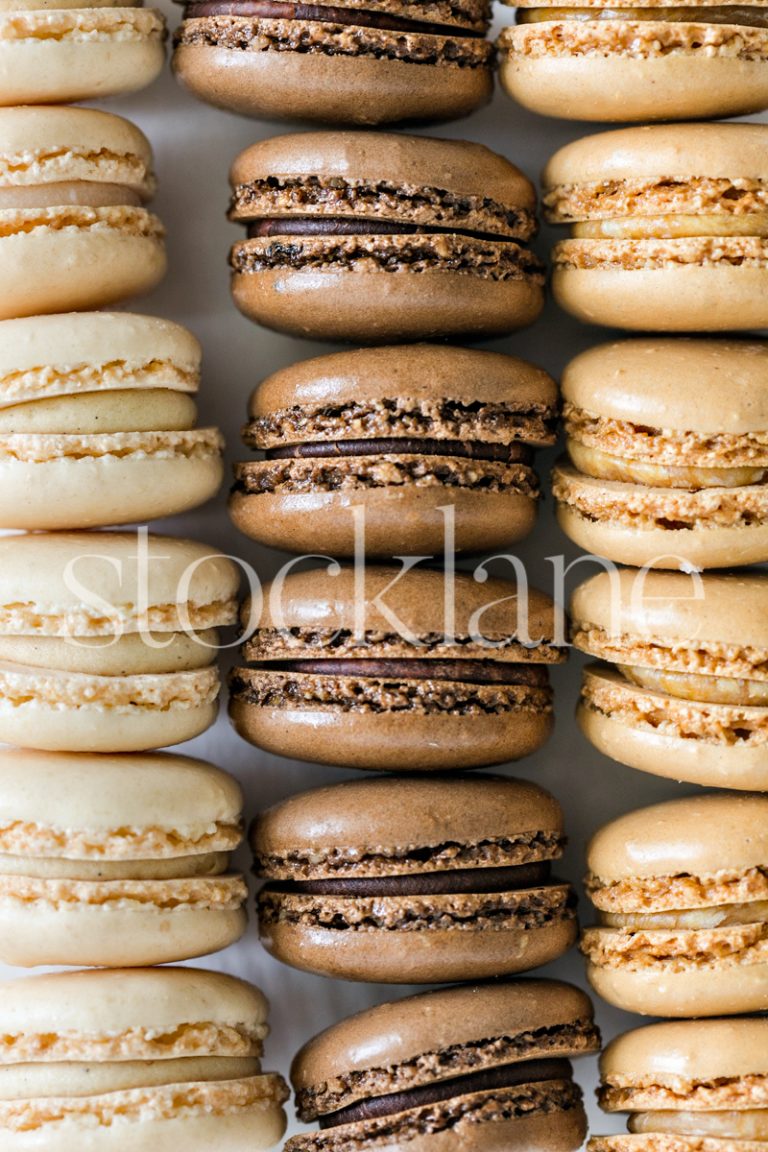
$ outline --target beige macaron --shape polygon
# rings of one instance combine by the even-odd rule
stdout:
[[[193,738],[211,725],[216,717],[219,677],[215,662],[218,640],[217,628],[235,622],[239,573],[234,563],[203,544],[142,533],[71,533],[20,535],[0,538],[0,741],[25,747],[56,751],[129,752],[168,746]]]
[[[629,340],[595,347],[576,357],[566,368],[562,377],[563,415],[569,461],[558,464],[552,477],[558,520],[567,535],[587,551],[624,564],[682,569],[731,567],[768,561],[768,342],[657,338]]]
[[[55,106],[0,108],[0,319],[102,307],[150,290],[165,274],[164,230],[159,220],[144,207],[156,188],[149,142],[136,126],[118,116],[96,110]]]
[[[242,840],[242,794],[235,780],[217,768],[196,760],[164,754],[110,756],[0,749],[0,960],[27,967],[45,964],[140,966],[178,961],[216,951],[236,941],[247,925],[244,904],[247,892],[242,876],[229,872],[229,856]]]
[[[159,10],[143,8],[142,0],[2,0],[0,7],[0,106],[35,105],[103,98],[135,91],[149,85],[161,72],[164,61],[165,20]]]
[[[629,1112],[628,1133],[590,1138],[588,1152],[693,1152],[705,1149],[709,1152],[758,1152],[768,1138],[768,1017],[663,1022],[636,1029],[613,1040],[601,1055],[599,1103],[604,1112]]]
[[[29,977],[5,983],[0,1001],[0,1152],[168,1152],[227,1152],[260,1151],[278,1143],[286,1126],[282,1106],[288,1095],[282,1076],[261,1071],[260,1059],[267,1031],[268,1002],[258,989],[232,976],[190,968],[161,968],[72,972]]]
[[[214,496],[223,478],[222,437],[216,428],[196,428],[195,393],[199,385],[201,349],[196,339],[186,329],[161,319],[124,313],[68,313],[0,321],[0,523],[4,528],[39,529],[86,528],[142,521],[184,512]]]
[[[709,793],[633,811],[607,825],[594,836],[588,848],[587,891],[599,914],[599,926],[585,929],[581,946],[588,960],[587,975],[594,989],[611,1004],[641,1014],[676,1017],[733,1015],[768,1010],[768,796]]]
[[[553,251],[553,293],[560,306],[584,322],[633,330],[683,332],[749,330],[768,326],[768,124],[679,124],[622,129],[584,138],[564,146],[549,162],[542,177],[544,213],[551,223],[571,225],[573,238],[558,242]]]
[[[584,735],[603,753],[620,762],[649,773],[703,785],[762,791],[768,788],[768,577],[762,573],[692,575],[615,569],[589,579],[574,594],[571,605],[573,643],[578,649],[607,662],[585,668],[577,717]]]

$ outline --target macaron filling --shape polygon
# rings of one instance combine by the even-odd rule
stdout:
[[[628,1119],[628,1128],[631,1133],[666,1133],[684,1136],[696,1136],[720,1140],[731,1140],[763,1142],[768,1141],[768,1109],[757,1108],[741,1111],[655,1111],[633,1113]]]
[[[254,18],[269,20],[294,20],[383,29],[393,31],[416,32],[434,35],[456,35],[458,25],[445,25],[412,19],[384,11],[353,9],[333,5],[294,3],[282,0],[196,0],[185,5],[184,18],[189,19],[216,16],[230,16]],[[461,36],[483,36],[483,30],[461,29]]]
[[[293,881],[271,885],[272,890],[322,895],[358,896],[390,896],[433,893],[437,894],[470,892],[489,893],[528,888],[546,882],[550,873],[550,861],[499,867],[457,869],[443,872],[411,873],[400,875],[324,879]]]
[[[517,24],[528,24],[549,21],[573,21],[577,22],[608,21],[721,24],[768,28],[768,14],[764,8],[735,4],[731,6],[668,6],[640,8],[615,5],[603,8],[599,7],[575,8],[562,7],[518,8],[516,18]]]

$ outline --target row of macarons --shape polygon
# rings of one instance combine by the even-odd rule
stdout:
[[[529,246],[537,227],[534,186],[512,163],[481,145],[462,141],[379,133],[326,132],[274,137],[247,148],[233,164],[231,218],[247,227],[248,237],[233,245],[230,258],[234,301],[245,314],[271,329],[319,339],[367,343],[502,335],[536,319],[543,305],[545,266]],[[574,235],[554,248],[553,291],[560,305],[584,321],[635,330],[698,331],[742,330],[767,326],[766,126],[757,124],[698,124],[625,129],[582,139],[558,151],[544,173],[544,207],[551,222],[572,225]],[[150,145],[138,128],[109,113],[70,107],[17,107],[0,110],[0,184],[4,233],[0,239],[0,318],[103,307],[151,289],[165,273],[164,226],[145,206],[155,190]]]
[[[2,1093],[0,1108],[9,1130],[8,1152],[45,1146],[47,1152],[68,1152],[73,1146],[136,1152],[147,1147],[166,1152],[181,1144],[190,1152],[239,1152],[245,1146],[259,1152],[278,1143],[284,1130],[288,1087],[280,1074],[261,1071],[269,1007],[259,989],[230,976],[195,968],[81,971],[23,978],[6,986],[0,1006]],[[589,998],[579,989],[554,980],[523,979],[449,987],[385,1003],[341,1021],[310,1039],[297,1053],[290,1070],[299,1120],[319,1126],[289,1139],[285,1152],[327,1152],[392,1147],[438,1150],[460,1139],[462,1148],[483,1150],[534,1147],[576,1152],[588,1131],[581,1090],[573,1078],[572,1058],[596,1053],[601,1044]],[[755,1016],[652,1024],[618,1036],[601,1054],[599,1102],[605,1113],[629,1113],[629,1133],[590,1138],[588,1152],[646,1152],[658,1148],[762,1147],[766,1132],[765,1084],[768,1019]]]
[[[426,5],[407,0],[390,0],[383,6],[367,0],[297,4],[279,0],[184,0],[184,17],[175,35],[174,70],[187,89],[211,104],[255,117],[371,125],[408,121],[450,120],[486,105],[493,93],[494,47],[486,38],[492,17],[489,0],[434,0]],[[514,26],[503,29],[497,43],[503,88],[522,105],[544,115],[580,120],[619,121],[723,117],[756,112],[768,106],[765,27],[760,9],[734,3],[675,6],[609,5],[602,0],[574,9],[524,0]],[[16,0],[3,17],[1,103],[36,104],[102,98],[140,89],[156,79],[164,63],[165,21],[159,12],[128,0],[58,0],[53,12],[43,0]]]

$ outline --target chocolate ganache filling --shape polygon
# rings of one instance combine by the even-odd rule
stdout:
[[[381,438],[343,441],[304,443],[269,449],[265,453],[265,460],[301,458],[323,458],[392,455],[411,455],[459,458],[494,461],[530,465],[533,459],[533,451],[523,444],[517,443],[505,445],[470,441],[466,442],[434,439],[404,438]]]
[[[518,685],[533,688],[547,688],[549,684],[547,668],[541,666],[476,660],[424,659],[347,659],[321,658],[257,662],[255,667],[271,671],[281,671],[299,674],[362,677],[399,682],[406,680],[432,680],[455,681],[465,684],[487,684]]]
[[[543,1082],[572,1080],[572,1067],[568,1059],[539,1059],[484,1069],[462,1076],[381,1096],[358,1101],[334,1112],[319,1117],[319,1127],[324,1129],[391,1115],[412,1109],[431,1105],[460,1096]]]
[[[518,865],[459,869],[437,872],[371,877],[278,882],[269,884],[270,890],[317,895],[348,896],[352,897],[454,894],[486,894],[511,891],[540,886],[549,880],[550,862],[545,861]]]
[[[185,5],[185,19],[202,18],[216,16],[230,16],[260,19],[305,21],[381,29],[388,31],[417,32],[426,34],[471,37],[482,37],[483,33],[462,28],[409,19],[384,12],[369,11],[319,4],[290,3],[285,0],[200,0]]]
[[[465,228],[378,220],[354,219],[335,217],[308,217],[294,216],[262,218],[248,223],[247,234],[249,238],[261,238],[275,236],[327,236],[443,234],[465,236],[502,243],[520,243],[515,238],[484,231],[469,230]]]

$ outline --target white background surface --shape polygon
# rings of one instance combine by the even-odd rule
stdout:
[[[333,346],[300,341],[259,330],[236,311],[229,296],[227,251],[244,230],[227,223],[228,167],[237,153],[258,139],[307,126],[255,123],[197,103],[166,73],[153,87],[137,96],[100,105],[136,121],[149,137],[155,152],[159,191],[154,207],[167,226],[170,274],[154,295],[131,304],[131,309],[165,316],[191,328],[202,341],[205,355],[200,423],[220,425],[226,435],[228,462],[249,456],[238,439],[249,393],[264,375],[300,359],[334,350]],[[592,831],[621,812],[693,792],[694,788],[636,773],[599,756],[580,735],[573,720],[581,660],[577,654],[566,668],[554,668],[557,732],[545,749],[516,766],[515,772],[552,790],[564,808],[570,843],[561,872],[577,883],[583,875],[585,844]],[[252,915],[248,933],[237,946],[197,963],[245,977],[263,988],[272,1003],[272,1032],[264,1066],[287,1075],[292,1054],[314,1033],[353,1011],[416,990],[404,987],[344,983],[299,973],[275,962],[260,948]],[[232,771],[246,788],[248,820],[259,809],[302,789],[354,777],[350,772],[280,760],[247,745],[237,737],[223,712],[215,728],[182,749]],[[422,131],[426,134],[477,140],[508,156],[535,180],[546,159],[561,145],[601,126],[548,121],[523,112],[498,89],[493,104],[465,121]],[[549,304],[542,318],[532,329],[485,346],[530,358],[558,377],[565,362],[580,350],[612,337],[612,333],[582,327]],[[198,512],[153,527],[197,538],[247,559],[265,579],[287,558],[264,551],[235,532],[226,515],[226,492]],[[520,548],[532,582],[550,591],[553,571],[544,558],[557,554],[576,555],[555,525],[550,496],[543,503],[536,532]],[[622,1117],[602,1117],[595,1104],[596,1060],[583,1058],[577,1066],[594,1132],[621,1131]],[[597,1015],[606,1038],[644,1021],[597,1003]],[[584,984],[582,959],[576,950],[542,973]],[[162,4],[172,26],[178,22],[180,10],[164,0]],[[556,452],[539,455],[541,475],[547,474]],[[536,245],[545,256],[552,236],[544,229]],[[511,22],[512,11],[501,8],[495,27]],[[575,574],[577,582],[597,569],[584,564]],[[590,920],[590,906],[581,899],[581,922]],[[244,870],[251,866],[246,850],[238,861]],[[2,977],[23,974],[0,966]],[[289,1132],[297,1130],[289,1103]]]

